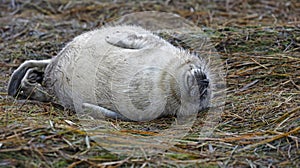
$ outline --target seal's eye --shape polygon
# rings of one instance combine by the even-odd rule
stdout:
[[[194,97],[198,97],[197,94],[198,94],[198,90],[197,81],[194,74],[193,74],[192,70],[190,70],[186,72],[185,81],[185,86],[186,90],[190,96]]]
[[[196,80],[194,75],[189,71],[187,74],[186,79],[188,89],[189,88],[196,84]]]

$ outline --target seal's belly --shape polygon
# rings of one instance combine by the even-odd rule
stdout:
[[[201,64],[198,59],[190,54],[175,47],[154,35],[140,28],[132,27],[123,33],[121,27],[113,27],[89,32],[77,37],[65,47],[62,51],[50,64],[47,68],[45,74],[45,83],[50,93],[54,94],[60,104],[67,108],[78,110],[82,111],[82,104],[87,103],[94,104],[121,114],[131,119],[138,120],[150,120],[166,114],[176,114],[180,106],[189,109],[187,103],[198,103],[199,94],[190,99],[190,85],[197,86],[195,77],[188,78],[184,76],[194,68],[201,70]],[[115,32],[110,39],[113,44],[105,40],[108,34],[111,34]],[[118,41],[118,35],[128,38],[124,40],[121,37],[121,42]],[[191,110],[181,110],[181,113],[189,113]],[[192,111],[195,112],[199,106],[196,104]],[[200,83],[202,79],[200,76],[197,79]],[[182,105],[182,100],[189,102]],[[139,34],[133,34],[139,30]]]

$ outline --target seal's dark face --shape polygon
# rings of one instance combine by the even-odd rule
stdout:
[[[192,67],[186,72],[185,77],[185,88],[187,91],[189,96],[191,96],[191,98],[202,101],[208,98],[209,97],[208,93],[209,94],[208,90],[209,88],[209,79],[208,79],[206,74],[200,68]]]

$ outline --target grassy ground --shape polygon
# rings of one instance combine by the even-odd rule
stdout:
[[[299,167],[300,163],[300,62],[300,2],[296,0],[289,0],[278,1],[264,0],[191,1],[185,2],[165,1],[167,2],[141,1],[124,3],[119,1],[111,2],[83,1],[54,1],[43,0],[9,1],[4,0],[0,4],[0,28],[1,32],[0,47],[0,167],[92,167],[145,166],[154,167],[161,166],[170,167],[183,166],[192,167],[196,165],[207,167]],[[199,131],[201,127],[201,121],[195,122],[189,134],[175,146],[169,149],[164,153],[152,156],[134,157],[113,154],[103,149],[97,142],[89,140],[87,134],[78,127],[78,118],[71,112],[63,111],[48,103],[33,103],[16,101],[6,95],[6,86],[11,70],[27,59],[45,59],[56,55],[64,45],[74,37],[86,31],[100,27],[106,23],[125,14],[146,10],[155,10],[175,13],[193,22],[203,29],[210,37],[212,43],[220,54],[226,68],[227,90],[226,106],[212,136],[208,137],[199,137]],[[111,123],[123,126],[122,132],[134,131],[141,123],[132,123],[117,121]],[[164,122],[160,120],[150,124],[154,125]]]

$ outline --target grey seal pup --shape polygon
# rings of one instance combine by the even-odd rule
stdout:
[[[180,48],[174,46],[158,36],[149,31],[137,26],[121,25],[117,26],[109,26],[87,32],[76,37],[66,45],[58,55],[52,59],[46,60],[32,60],[26,61],[17,68],[13,73],[10,79],[8,87],[8,94],[14,97],[25,98],[41,101],[50,101],[58,103],[67,109],[78,111],[85,113],[88,109],[108,117],[137,121],[146,121],[168,115],[174,115],[183,117],[188,115],[195,114],[208,107],[211,95],[211,87],[209,67],[204,60]]]

